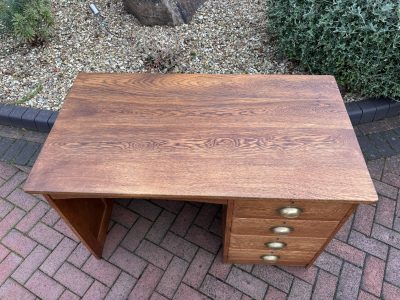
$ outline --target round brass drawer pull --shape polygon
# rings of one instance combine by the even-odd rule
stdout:
[[[285,248],[287,244],[283,242],[277,241],[273,241],[265,243],[265,245],[267,248],[274,249],[278,250],[281,249]]]
[[[273,263],[278,261],[279,260],[279,256],[275,255],[262,255],[261,258],[262,259],[266,262]]]
[[[295,218],[299,217],[302,212],[302,209],[294,207],[286,207],[279,209],[279,212],[282,217],[289,218]]]
[[[277,227],[272,227],[271,230],[273,233],[283,235],[288,234],[294,230],[292,227],[282,226],[275,226]]]

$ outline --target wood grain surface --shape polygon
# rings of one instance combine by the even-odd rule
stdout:
[[[32,193],[67,195],[80,194],[99,197],[125,197],[175,199],[310,199],[333,201],[370,202],[378,200],[376,194],[334,78],[330,76],[230,75],[198,75],[180,74],[166,75],[144,74],[79,74],[69,94],[55,124],[25,185],[25,190]]]

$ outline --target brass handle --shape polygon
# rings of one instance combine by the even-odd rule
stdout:
[[[273,241],[265,243],[265,246],[268,248],[277,250],[285,248],[287,244],[283,242],[277,241]]]
[[[272,227],[271,230],[273,233],[281,235],[285,235],[288,234],[294,230],[292,227],[282,226],[275,226],[277,227]]]
[[[265,262],[274,263],[278,261],[279,260],[279,256],[275,255],[262,255],[260,258],[264,260]]]
[[[299,217],[302,212],[302,209],[295,207],[286,207],[279,209],[279,212],[282,217],[289,218],[295,218]]]

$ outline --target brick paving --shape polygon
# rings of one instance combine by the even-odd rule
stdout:
[[[332,241],[311,268],[263,266],[259,265],[229,265],[221,263],[221,207],[217,205],[172,201],[116,200],[104,252],[104,259],[98,260],[91,255],[66,225],[42,198],[25,194],[21,189],[47,135],[4,126],[0,127],[0,204],[0,299],[221,299],[352,299],[400,299],[400,118],[394,118],[355,127],[360,144],[379,195],[379,203],[372,205],[361,205]]]

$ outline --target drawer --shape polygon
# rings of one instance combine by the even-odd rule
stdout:
[[[286,207],[296,207],[302,210],[301,214],[296,219],[327,220],[341,220],[352,207],[352,204],[338,203],[330,203],[326,201],[323,202],[319,201],[301,201],[279,200],[237,200],[234,205],[234,217],[251,218],[266,218],[270,219],[281,218],[283,216],[279,213],[279,209]]]
[[[233,234],[254,235],[267,235],[282,236],[274,233],[270,230],[274,227],[281,226],[290,227],[294,230],[285,236],[296,237],[306,237],[329,238],[332,233],[338,225],[340,221],[329,221],[307,220],[279,219],[267,219],[245,218],[234,218],[232,224],[231,231]]]
[[[317,252],[291,251],[282,251],[273,253],[268,251],[247,249],[230,249],[228,255],[228,263],[259,264],[266,264],[281,265],[301,266],[305,266],[313,259]],[[268,254],[274,254],[279,256],[278,262],[266,262],[260,257]]]
[[[265,244],[269,242],[283,242],[286,246],[282,249],[285,251],[297,251],[316,252],[320,250],[327,240],[328,239],[322,238],[300,237],[279,236],[273,235],[269,236],[247,235],[243,235],[231,234],[229,247],[232,249],[254,249],[258,250],[271,251]]]

